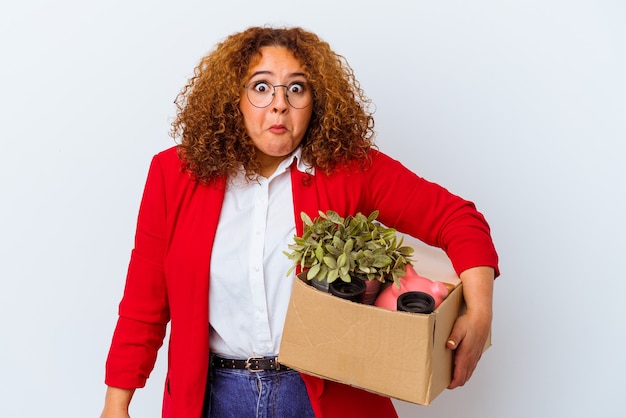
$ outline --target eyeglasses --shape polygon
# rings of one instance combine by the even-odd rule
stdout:
[[[248,101],[257,108],[264,108],[269,106],[274,100],[276,93],[276,88],[281,87],[285,88],[285,94],[287,101],[291,107],[298,109],[303,109],[310,105],[312,101],[312,96],[311,91],[307,83],[300,81],[291,83],[288,85],[274,85],[266,81],[256,81],[242,86],[246,89]]]

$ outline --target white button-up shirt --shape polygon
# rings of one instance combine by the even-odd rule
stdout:
[[[292,263],[283,252],[296,234],[290,171],[290,167],[294,160],[299,171],[311,169],[301,161],[299,148],[293,155],[283,161],[269,178],[259,177],[258,181],[246,181],[243,172],[228,182],[212,252],[209,302],[211,351],[224,357],[240,359],[252,356],[277,356],[294,277],[285,276]]]

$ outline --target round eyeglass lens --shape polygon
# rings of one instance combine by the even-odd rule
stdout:
[[[258,82],[253,82],[243,86],[246,90],[248,99],[252,105],[259,108],[263,108],[269,106],[274,100],[276,93],[276,89],[280,87],[284,89],[287,100],[289,105],[297,109],[301,109],[306,107],[312,102],[312,95],[309,86],[304,82],[294,82],[288,85],[272,85],[270,82],[260,81]]]

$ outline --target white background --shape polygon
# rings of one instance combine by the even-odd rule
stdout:
[[[490,221],[501,258],[502,275],[496,283],[493,347],[486,352],[473,379],[463,388],[443,393],[429,408],[397,402],[401,417],[589,418],[626,416],[623,394],[625,367],[624,345],[624,273],[626,190],[623,143],[626,139],[626,5],[618,0],[408,1],[241,1],[85,0],[3,2],[0,8],[0,299],[0,417],[96,417],[100,411],[104,394],[103,371],[133,238],[137,208],[151,155],[174,144],[167,134],[174,111],[172,101],[202,55],[228,34],[256,24],[301,25],[319,34],[349,60],[366,92],[375,101],[379,147],[422,175],[475,202]],[[137,392],[131,411],[134,418],[159,416],[165,359],[164,352],[146,389]]]

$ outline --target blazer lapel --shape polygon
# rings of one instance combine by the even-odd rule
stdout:
[[[314,176],[308,173],[299,171],[295,163],[291,165],[291,175],[296,231],[298,235],[303,235],[303,223],[301,217],[301,212],[304,212],[313,219],[318,216],[319,205],[316,180]]]

